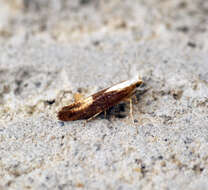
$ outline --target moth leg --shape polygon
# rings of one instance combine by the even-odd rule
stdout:
[[[132,97],[128,97],[130,98],[125,98],[124,101],[128,101],[129,103],[130,108],[129,111],[129,115],[131,119],[132,123],[134,123],[133,112],[132,99]]]
[[[132,100],[133,99],[129,98],[130,110],[130,114],[129,112],[132,122],[133,124],[134,122],[133,113]]]
[[[138,100],[135,94],[133,97],[132,95],[133,103],[134,101],[136,105],[138,102]]]
[[[88,119],[84,121],[84,125],[85,127],[86,123],[92,120],[102,112],[103,111],[99,112],[94,115]]]
[[[105,109],[104,114],[105,119],[106,119],[107,113]]]
[[[100,114],[100,113],[103,111],[99,112],[94,115],[85,121],[88,121],[86,122],[90,121]]]
[[[132,99],[132,97],[128,97],[130,98],[125,98],[124,101],[128,101],[130,106],[129,113],[129,115],[131,119],[132,123],[134,123],[133,112]]]

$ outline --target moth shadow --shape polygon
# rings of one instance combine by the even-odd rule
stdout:
[[[129,109],[128,103],[123,102],[121,103],[120,103],[110,108],[104,112],[103,112],[100,114],[99,114],[98,118],[102,119],[106,119],[109,120],[113,117],[118,118],[124,118],[128,116],[127,110]]]

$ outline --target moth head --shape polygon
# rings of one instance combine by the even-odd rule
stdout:
[[[143,81],[140,76],[137,76],[136,88],[137,87],[139,87],[143,82]]]

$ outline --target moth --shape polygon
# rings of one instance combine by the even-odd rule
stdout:
[[[80,100],[62,108],[58,113],[58,119],[64,121],[70,121],[88,119],[94,118],[102,112],[125,100],[130,100],[130,107],[131,105],[131,97],[134,93],[136,89],[136,87],[138,87],[144,82],[137,76],[136,76],[131,79],[126,81],[124,81],[113,86],[102,90],[84,99]]]

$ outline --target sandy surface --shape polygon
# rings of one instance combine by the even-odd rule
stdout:
[[[111,189],[115,190],[146,189],[177,189],[203,190],[208,189],[208,38],[207,16],[208,2],[201,0],[194,1],[187,0],[161,1],[157,0],[143,1],[104,1],[82,0],[78,1],[20,0],[0,0],[0,7],[0,184],[0,189]],[[66,122],[57,121],[56,113],[63,106],[73,102],[73,95],[78,92],[86,96],[120,81],[128,79],[135,75],[140,75],[146,84],[137,93],[137,101],[133,100],[133,111],[134,123],[129,116],[129,107],[128,103],[121,105],[126,110],[121,110],[119,106],[109,113],[107,119],[102,115],[84,125],[84,121]]]

